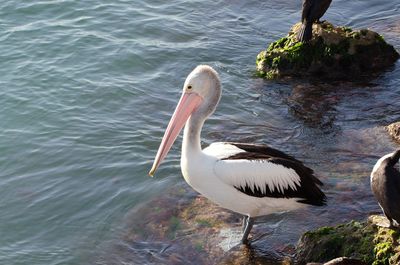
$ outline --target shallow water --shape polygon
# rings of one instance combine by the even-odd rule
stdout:
[[[364,83],[307,81],[267,81],[254,77],[255,56],[272,41],[284,35],[300,16],[300,1],[141,1],[109,1],[103,4],[96,1],[57,0],[53,1],[4,1],[0,3],[0,62],[0,116],[0,168],[0,264],[104,264],[106,259],[99,258],[99,254],[122,243],[131,216],[147,202],[173,186],[183,185],[179,167],[179,139],[155,178],[150,180],[147,175],[164,129],[178,98],[185,77],[197,64],[206,63],[216,68],[223,81],[223,97],[216,112],[207,122],[202,135],[204,144],[226,140],[266,143],[291,153],[314,168],[324,182],[331,203],[328,208],[306,210],[319,214],[318,218],[297,220],[309,212],[289,213],[281,218],[269,236],[277,241],[295,242],[302,231],[321,225],[333,224],[355,218],[363,219],[369,212],[378,210],[369,190],[368,175],[378,157],[393,150],[395,145],[380,126],[400,119],[400,62],[376,79]],[[382,33],[386,40],[400,50],[400,1],[353,1],[335,0],[325,18],[331,22],[356,28],[369,27]],[[135,256],[148,253],[156,242],[139,242],[130,246],[132,256],[121,257],[121,263],[134,264]],[[266,225],[273,228],[278,222],[273,219]]]

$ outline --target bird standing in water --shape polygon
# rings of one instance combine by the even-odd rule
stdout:
[[[395,227],[395,222],[400,226],[400,174],[399,169],[395,168],[395,165],[399,162],[400,156],[400,149],[395,152],[386,155],[379,159],[375,165],[372,171],[371,176],[371,188],[375,197],[377,200],[385,215],[388,219],[390,223],[390,227]]]
[[[243,223],[244,227],[242,243],[247,243],[249,234],[254,222],[253,218],[259,216],[296,209],[309,205],[321,206],[325,204],[326,197],[319,187],[323,183],[314,176],[313,170],[303,165],[303,163],[289,155],[265,145],[242,143],[221,142],[215,143],[204,149],[201,148],[200,134],[204,122],[214,111],[220,99],[221,93],[221,84],[217,72],[211,67],[204,65],[199,65],[191,72],[184,83],[182,96],[169,123],[162,140],[149,175],[153,175],[162,161],[164,159],[181,130],[185,126],[183,137],[181,157],[181,169],[183,177],[190,186],[209,199],[222,207],[244,215]]]
[[[332,0],[303,0],[302,17],[301,16],[302,26],[298,35],[298,40],[302,42],[307,42],[311,40],[312,36],[312,26],[314,22],[319,22],[319,20],[326,12],[330,5]]]

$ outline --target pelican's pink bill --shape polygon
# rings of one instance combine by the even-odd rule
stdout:
[[[197,94],[198,93],[184,93],[180,99],[173,115],[172,116],[164,135],[159,148],[152,167],[149,173],[150,176],[153,176],[159,165],[163,160],[167,154],[171,147],[174,142],[190,116],[196,109],[202,101],[202,97]]]

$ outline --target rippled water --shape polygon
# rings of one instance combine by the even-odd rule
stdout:
[[[99,262],[98,255],[123,234],[129,218],[139,206],[167,189],[183,182],[179,168],[179,141],[172,150],[155,179],[148,178],[147,173],[165,127],[177,100],[186,75],[199,63],[210,64],[220,72],[224,88],[223,97],[215,114],[207,123],[203,131],[204,143],[223,140],[249,141],[268,143],[300,158],[322,175],[331,201],[341,204],[333,211],[323,210],[318,224],[329,224],[365,216],[377,208],[368,189],[368,173],[378,157],[394,149],[395,145],[386,135],[381,126],[400,119],[400,62],[375,80],[363,83],[322,83],[318,81],[267,81],[254,77],[255,55],[272,41],[284,35],[300,16],[300,1],[186,1],[182,0],[164,1],[75,1],[69,0],[31,1],[1,1],[0,6],[0,83],[1,87],[0,106],[0,264],[87,264]],[[400,50],[400,3],[396,1],[356,1],[334,0],[325,18],[334,23],[358,28],[369,27],[382,33],[387,40]],[[293,233],[289,235],[291,241],[297,240],[299,233],[313,226],[310,222],[290,222],[290,218],[282,226],[294,225]],[[282,230],[274,234],[278,241]]]

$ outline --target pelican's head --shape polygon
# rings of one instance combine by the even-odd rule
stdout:
[[[217,72],[211,67],[207,65],[199,65],[189,74],[185,81],[183,88],[183,94],[188,93],[188,94],[192,93],[201,97],[202,103],[198,107],[196,113],[202,114],[205,118],[213,113],[219,101],[221,94],[221,86],[219,76]]]
[[[168,125],[154,161],[152,168],[148,175],[153,176],[159,165],[165,157],[188,119],[191,116],[195,116],[199,119],[205,119],[213,113],[219,101],[221,94],[221,87],[218,74],[212,67],[205,65],[199,65],[189,74],[184,83],[182,95]]]

